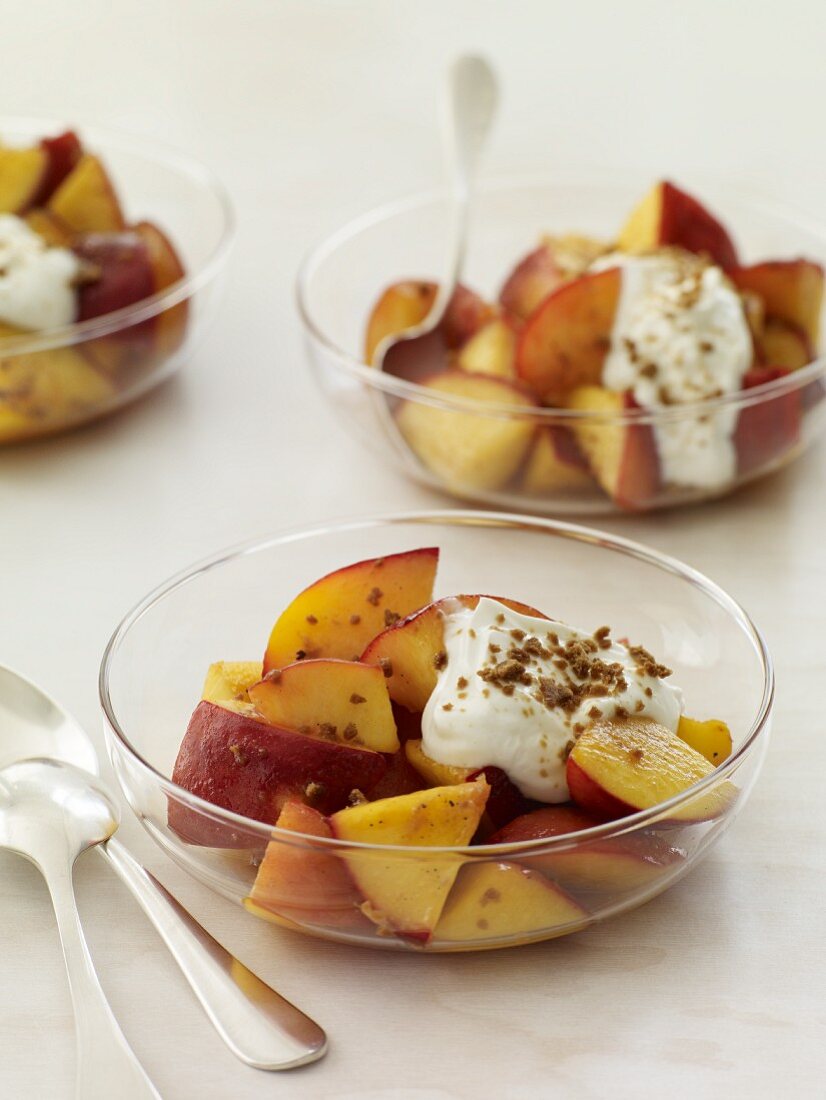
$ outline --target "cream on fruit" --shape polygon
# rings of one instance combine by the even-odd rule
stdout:
[[[740,297],[720,268],[680,249],[663,249],[640,257],[618,254],[600,258],[592,269],[599,270],[618,265],[622,272],[620,297],[603,372],[603,386],[614,391],[631,391],[640,407],[655,409],[693,402],[739,391],[753,358],[752,338]],[[737,458],[733,435],[738,415],[736,408],[723,408],[698,416],[683,416],[654,426],[664,483],[710,489],[729,483],[736,474]]]
[[[630,647],[612,640],[606,627],[591,635],[559,622],[519,614],[495,600],[482,597],[474,610],[457,605],[443,614],[446,662],[422,715],[422,748],[427,756],[440,763],[473,768],[495,765],[502,769],[525,796],[551,803],[567,801],[569,794],[565,776],[567,755],[577,736],[598,718],[646,715],[676,733],[682,709],[682,693],[664,680],[669,672],[640,647]]]
[[[0,320],[9,325],[29,330],[42,330],[69,325],[76,319],[77,299],[75,283],[80,267],[79,261],[71,250],[50,246],[21,219],[12,214],[1,214],[0,219]]]

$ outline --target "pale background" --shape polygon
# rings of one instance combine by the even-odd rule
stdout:
[[[42,682],[100,738],[95,677],[101,649],[120,615],[157,581],[216,548],[287,525],[369,510],[435,504],[439,499],[373,464],[319,402],[303,358],[292,298],[293,273],[308,242],[369,205],[439,179],[435,89],[447,61],[461,49],[481,49],[495,61],[506,87],[489,163],[490,172],[579,166],[682,178],[701,170],[733,177],[826,217],[824,14],[819,0],[765,3],[725,0],[538,3],[145,0],[3,1],[0,101],[9,113],[36,113],[152,134],[195,154],[218,172],[234,196],[240,227],[225,298],[206,344],[183,375],[124,416],[52,443],[0,452],[0,659]],[[605,525],[687,559],[728,588],[754,613],[776,653],[780,685],[773,745],[753,800],[718,850],[688,880],[646,908],[566,941],[484,956],[409,958],[338,948],[271,930],[182,879],[128,818],[122,835],[228,946],[321,1021],[331,1036],[330,1056],[314,1067],[279,1077],[243,1068],[221,1045],[150,926],[125,892],[92,857],[76,870],[80,903],[104,986],[129,1038],[165,1098],[290,1097],[385,1100],[516,1097],[685,1097],[823,1095],[826,862],[823,798],[822,611],[826,594],[821,448],[791,470],[716,506]],[[0,855],[0,1096],[60,1100],[71,1095],[74,1061],[70,1006],[46,889],[28,864]]]

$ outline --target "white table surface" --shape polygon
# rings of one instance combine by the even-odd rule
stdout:
[[[823,27],[820,3],[659,2],[495,3],[418,0],[413,4],[254,0],[44,0],[4,3],[0,93],[3,109],[107,124],[156,135],[201,157],[222,176],[236,200],[240,229],[226,296],[206,343],[183,375],[127,413],[61,440],[0,452],[0,659],[43,683],[101,740],[95,678],[101,649],[119,616],[154,583],[213,549],[284,526],[357,512],[442,503],[369,460],[320,403],[304,363],[292,298],[292,276],[307,242],[361,209],[439,178],[435,85],[448,58],[463,48],[480,48],[494,58],[507,85],[489,170],[593,166],[687,179],[699,168],[760,185],[820,215],[826,214]],[[317,1065],[280,1077],[245,1068],[225,1050],[136,904],[96,857],[85,857],[75,873],[80,905],[102,981],[130,1041],[167,1100],[268,1097],[392,1100],[514,1097],[823,1096],[826,873],[822,680],[826,561],[821,447],[783,474],[708,508],[603,524],[688,560],[728,588],[755,615],[776,655],[779,683],[774,742],[752,801],[719,847],[690,878],[645,908],[566,940],[501,953],[423,958],[353,950],[302,939],[246,917],[172,868],[127,813],[122,837],[236,954],[322,1022],[331,1036],[331,1053]],[[48,896],[33,867],[0,854],[0,1096],[59,1100],[72,1094],[74,1058],[71,1010]]]

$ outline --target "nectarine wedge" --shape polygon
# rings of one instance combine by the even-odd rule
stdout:
[[[274,914],[295,923],[313,923],[329,928],[367,931],[371,926],[359,909],[361,899],[344,862],[339,856],[302,839],[293,844],[285,839],[276,838],[268,845],[249,896],[244,903],[248,910],[259,916]],[[333,834],[327,820],[316,810],[300,802],[287,801],[276,822],[277,829],[300,833],[304,837],[331,839]]]
[[[458,875],[435,929],[434,938],[439,943],[476,943],[487,940],[504,940],[518,943],[576,931],[588,923],[589,915],[579,903],[543,876],[512,863],[504,862],[469,862],[464,865]]]
[[[787,322],[771,318],[765,323],[756,345],[760,360],[766,367],[781,367],[791,370],[799,369],[811,362],[814,357],[814,352],[803,330]]]
[[[193,713],[181,744],[172,775],[173,782],[217,806],[271,825],[275,823],[286,801],[291,799],[310,803],[321,812],[329,813],[347,804],[350,795],[355,788],[367,794],[383,775],[387,766],[383,755],[365,749],[309,737],[292,730],[276,727],[250,715],[244,703],[222,705],[201,701]],[[178,802],[170,801],[169,826],[191,843],[228,847],[235,846],[233,830],[220,822],[210,823],[207,818]]]
[[[516,340],[516,332],[512,325],[502,318],[497,318],[490,321],[481,328],[461,347],[456,356],[455,367],[471,374],[486,375],[513,380],[516,376],[515,362]]]
[[[592,472],[603,489],[622,507],[630,509],[644,508],[654,501],[660,486],[660,465],[654,432],[650,425],[626,420],[622,413],[636,407],[631,394],[611,391],[599,386],[582,386],[571,392],[567,402],[569,408],[589,412],[590,416],[574,423],[572,430],[582,451],[587,458]]]
[[[397,425],[402,435],[422,464],[450,489],[458,492],[495,490],[504,486],[520,466],[530,446],[536,427],[529,417],[519,416],[519,409],[528,410],[536,404],[533,398],[521,388],[505,380],[488,375],[469,374],[461,370],[449,370],[426,379],[421,385],[434,397],[434,405],[428,404],[424,398],[404,401],[396,413]],[[437,404],[441,395],[483,404],[494,404],[516,408],[518,414],[474,412]]]
[[[528,495],[573,494],[592,488],[594,480],[590,472],[588,464],[573,434],[567,428],[553,425],[539,429],[521,476],[521,487]]]
[[[756,404],[743,407],[740,411],[733,436],[739,474],[746,475],[792,455],[799,441],[802,427],[802,395],[797,389],[774,397],[765,397]],[[744,389],[748,390],[786,376],[790,371],[780,367],[754,367],[744,376]]]
[[[386,679],[381,668],[372,665],[322,657],[298,662],[273,671],[249,689],[249,697],[261,715],[269,722],[308,734],[388,753],[396,752],[399,745]]]
[[[453,785],[467,781],[473,769],[452,765],[448,765],[437,762],[424,753],[421,739],[409,739],[404,746],[404,751],[409,762],[426,785],[430,787]]]
[[[153,292],[163,291],[184,277],[185,271],[183,264],[170,240],[154,223],[143,221],[132,226],[133,232],[142,240],[146,248],[153,281]],[[183,301],[157,315],[154,319],[154,345],[160,355],[170,355],[181,345],[185,334],[188,315],[188,303]]]
[[[571,796],[578,806],[603,819],[613,819],[653,807],[683,792],[714,771],[714,766],[701,754],[668,729],[649,719],[629,718],[622,720],[600,720],[587,727],[576,742],[568,758],[566,776]],[[719,816],[729,804],[735,793],[731,783],[725,783],[695,798],[669,816],[669,820],[684,822],[702,821]]]
[[[616,267],[599,272],[587,274],[563,284],[546,299],[530,318],[520,335],[517,351],[517,372],[520,378],[546,405],[561,406],[575,387],[600,384],[620,294],[621,272]]]
[[[438,548],[425,548],[363,561],[335,571],[321,578],[298,595],[280,615],[272,630],[264,659],[264,673],[304,658],[330,657],[347,660],[356,659],[371,639],[387,626],[430,602],[438,560]]]
[[[38,147],[19,148],[15,147],[1,147],[0,152],[0,213],[20,214],[34,204],[45,180],[48,167],[48,157],[44,150]]]
[[[526,320],[543,301],[560,285],[564,277],[560,268],[555,261],[551,248],[544,242],[521,259],[507,277],[499,293],[499,302],[507,312],[522,320]]]
[[[75,232],[116,232],[125,228],[125,222],[115,189],[101,161],[91,154],[84,154],[60,184],[49,199],[47,207]]]
[[[802,330],[812,347],[816,347],[819,334],[824,288],[824,272],[821,265],[802,259],[786,261],[768,261],[745,267],[737,267],[727,273],[739,289],[757,293],[763,301],[767,318],[779,320]]]
[[[693,197],[667,181],[656,183],[631,214],[620,232],[618,243],[620,250],[631,253],[646,252],[661,246],[678,246],[692,252],[709,256],[714,263],[728,269],[737,264],[736,249],[728,233],[719,221]]]
[[[723,721],[712,719],[701,721],[683,715],[680,719],[676,735],[715,766],[721,764],[732,754],[732,737],[728,727]]]
[[[202,699],[217,704],[237,702],[249,702],[248,689],[260,680],[262,675],[262,665],[260,661],[242,661],[238,662],[221,661],[210,664],[202,690]]]
[[[462,846],[468,844],[476,830],[487,800],[489,786],[482,778],[474,782],[434,788],[399,797],[361,804],[339,811],[330,820],[334,836],[341,840],[368,844],[411,847],[409,854],[365,849],[346,849],[341,853],[365,901],[361,909],[383,932],[394,933],[424,943],[429,941],[461,864],[461,857],[454,853],[428,853],[414,850],[421,848]]]

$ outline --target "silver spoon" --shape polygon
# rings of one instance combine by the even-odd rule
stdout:
[[[213,1025],[235,1055],[247,1064],[263,1070],[289,1069],[315,1061],[327,1051],[326,1034],[316,1023],[245,968],[203,928],[149,871],[142,867],[116,839],[109,839],[97,848],[128,887],[168,947]],[[0,767],[35,755],[82,768],[88,773],[98,773],[98,762],[93,745],[77,722],[33,683],[0,664]],[[87,782],[94,784],[93,774],[88,774]]]
[[[87,773],[64,763],[43,758],[18,762],[0,770],[0,846],[25,857],[37,866],[47,882],[57,919],[75,1015],[78,1059],[75,1094],[82,1100],[103,1100],[116,1084],[119,1095],[130,1100],[159,1100],[159,1096],[125,1039],[100,987],[82,930],[73,891],[72,870],[76,858],[87,849],[105,842],[118,827],[117,809]]]
[[[455,291],[463,267],[466,250],[472,189],[482,151],[494,118],[498,96],[496,77],[489,63],[481,57],[466,55],[454,62],[448,74],[445,150],[448,167],[452,207],[444,271],[432,307],[422,322],[399,333],[388,336],[377,346],[372,363],[378,369],[415,382],[441,364],[443,354],[436,333]]]

